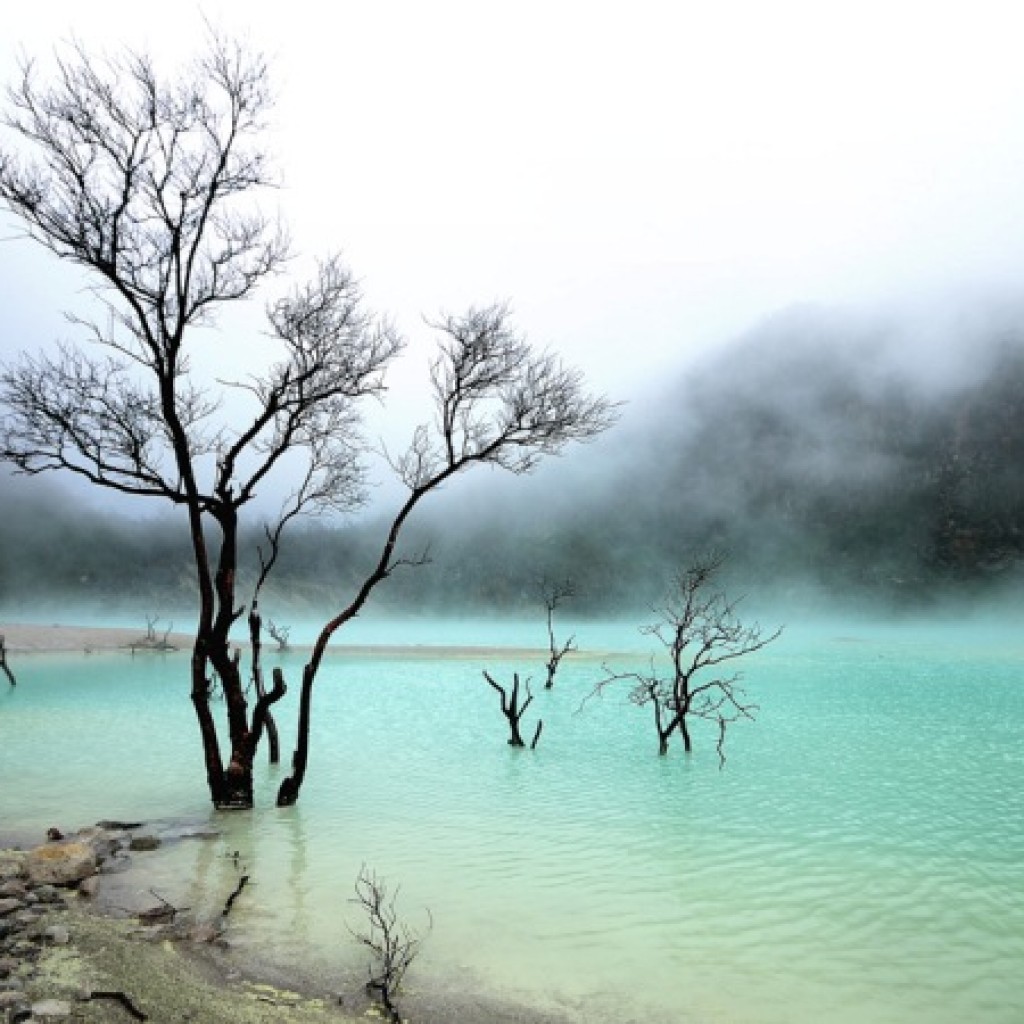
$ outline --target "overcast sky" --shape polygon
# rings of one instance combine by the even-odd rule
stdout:
[[[774,311],[795,304],[929,303],[936,296],[1019,287],[1024,269],[1024,78],[1019,57],[1024,15],[1019,3],[711,0],[653,3],[336,0],[155,5],[117,0],[50,0],[5,5],[0,74],[9,82],[19,50],[44,57],[73,34],[90,46],[132,46],[185,55],[203,43],[202,15],[230,34],[244,34],[272,57],[278,95],[276,149],[286,188],[276,198],[301,253],[311,256],[340,246],[370,295],[410,336],[424,333],[419,316],[507,297],[530,337],[563,352],[603,388],[629,395],[699,348],[726,340]],[[75,278],[25,242],[0,244],[0,355],[68,331],[55,316]]]

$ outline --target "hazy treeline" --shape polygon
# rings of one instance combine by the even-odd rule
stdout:
[[[538,579],[573,578],[580,595],[575,611],[602,612],[655,600],[669,574],[697,549],[716,547],[729,551],[731,573],[747,589],[793,590],[808,585],[840,598],[869,596],[913,605],[968,588],[989,589],[1015,580],[1024,552],[1024,330],[1002,321],[951,339],[955,358],[938,360],[904,333],[811,311],[782,316],[689,367],[641,404],[634,402],[621,426],[592,448],[574,454],[530,479],[505,481],[446,496],[416,522],[407,541],[410,555],[430,548],[431,565],[398,572],[377,599],[394,608],[536,607]],[[0,500],[0,600],[5,606],[58,590],[79,598],[190,601],[186,533],[168,518],[142,521],[82,510],[53,480],[4,490]],[[369,516],[351,524],[308,524],[290,534],[269,596],[313,614],[357,579],[379,541],[382,525]],[[258,535],[247,538],[254,559]]]

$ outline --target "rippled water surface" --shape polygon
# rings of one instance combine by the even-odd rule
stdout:
[[[0,692],[0,811],[5,822],[73,826],[103,817],[213,817],[225,831],[221,841],[181,845],[163,857],[164,871],[189,880],[183,903],[222,902],[238,874],[230,854],[237,850],[254,883],[232,912],[232,937],[299,971],[360,971],[363,958],[345,926],[360,926],[350,887],[364,861],[401,888],[398,907],[413,925],[434,924],[408,985],[486,990],[586,1021],[835,1022],[926,1024],[1024,1021],[1024,644],[1009,630],[863,628],[816,632],[794,630],[744,665],[749,692],[762,707],[758,720],[731,732],[723,771],[710,733],[695,732],[696,754],[658,758],[649,716],[615,692],[577,709],[601,672],[601,656],[567,662],[553,692],[539,692],[533,706],[546,724],[536,752],[508,749],[496,699],[479,672],[541,674],[539,661],[498,655],[331,656],[316,690],[310,772],[299,806],[281,811],[271,807],[278,769],[263,768],[258,813],[215,816],[207,807],[185,657],[33,656],[18,664],[20,686]],[[606,651],[634,648],[614,663],[624,668],[643,647],[632,628],[581,625],[581,647]],[[444,642],[487,643],[486,629],[429,633]],[[537,631],[506,625],[497,642],[534,645]],[[288,746],[295,703],[292,691],[277,714]],[[294,683],[302,661],[293,654],[281,662]]]

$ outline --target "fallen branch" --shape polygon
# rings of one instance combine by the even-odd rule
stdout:
[[[94,990],[89,993],[88,999],[109,999],[120,1003],[133,1018],[140,1021],[144,1021],[148,1020],[148,1016],[145,1012],[138,1008],[127,994],[121,991],[109,990]]]
[[[146,909],[138,912],[137,916],[140,922],[145,925],[152,925],[161,924],[168,921],[173,923],[177,915],[188,908],[178,908],[158,894],[154,889],[148,889],[150,893],[164,905]]]
[[[235,889],[228,898],[222,912],[222,917],[227,917],[230,912],[235,901],[249,881],[250,877],[249,874],[242,874]]]

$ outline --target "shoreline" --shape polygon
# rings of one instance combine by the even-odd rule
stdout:
[[[107,999],[89,999],[90,991],[121,991],[153,1021],[192,1021],[204,1024],[269,1024],[286,1020],[304,1024],[354,1024],[359,1020],[385,1018],[364,990],[365,973],[309,973],[276,960],[273,949],[250,948],[243,925],[230,924],[234,937],[219,928],[214,940],[142,934],[136,914],[155,903],[150,889],[166,867],[159,850],[130,855],[130,868],[98,872],[99,893],[93,898],[80,897],[73,888],[64,891],[67,907],[47,910],[47,921],[66,925],[71,940],[59,946],[41,942],[37,954],[41,972],[24,986],[34,999],[71,1002],[73,1019],[95,1024],[121,1024],[131,1016],[124,1006]],[[420,1024],[567,1024],[578,1019],[572,1010],[517,1003],[514,996],[490,990],[485,979],[431,975],[429,953],[409,978],[409,992],[398,995],[401,1014]],[[10,666],[16,676],[36,657],[85,655],[133,657],[131,645],[144,640],[145,629],[0,623]],[[341,657],[439,659],[443,658],[518,657],[526,649],[509,647],[392,646],[340,646],[331,653]],[[26,851],[48,844],[44,829],[5,819],[0,822],[0,850]],[[173,632],[166,638],[177,650],[139,649],[138,655],[189,656],[191,637]],[[206,907],[189,922],[209,934],[212,908]],[[149,818],[146,830],[176,829],[181,823]],[[198,840],[171,837],[164,852],[177,842]],[[184,875],[176,879],[185,891],[191,880]],[[249,890],[240,898],[253,899]]]
[[[120,653],[146,655],[170,655],[188,652],[193,644],[191,634],[173,631],[167,635],[168,649],[146,646],[144,633],[136,628],[62,625],[58,624],[44,625],[0,622],[0,635],[5,637],[7,657],[66,654],[97,654]],[[327,648],[326,657],[435,659],[472,658],[534,658],[547,656],[547,649],[491,645],[475,646],[416,644],[347,644],[339,642]],[[568,657],[582,658],[609,657],[611,652],[571,652]],[[312,644],[289,645],[288,654],[301,654],[312,649]],[[272,645],[264,645],[264,657],[273,657],[282,653]],[[233,646],[249,649],[248,641],[232,641]]]
[[[30,933],[35,952],[22,951],[21,962],[32,970],[11,970],[12,958],[0,948],[0,966],[7,955],[8,977],[21,979],[20,993],[30,1005],[49,1004],[47,1012],[18,1020],[73,1020],[96,1024],[121,1024],[129,1018],[202,1024],[355,1024],[359,1021],[387,1019],[382,1007],[364,991],[365,974],[340,971],[330,976],[290,970],[274,961],[272,951],[248,949],[243,935],[229,935],[228,913],[177,907],[169,923],[144,921],[145,911],[166,903],[150,886],[160,852],[176,843],[215,841],[219,833],[202,824],[194,826],[153,822],[96,834],[99,826],[86,827],[55,842],[40,838],[37,831],[4,824],[0,833],[0,862],[39,847],[53,848],[88,836],[102,848],[111,836],[121,835],[121,850],[106,857],[88,880],[96,884],[90,896],[72,886],[59,886],[60,897],[24,898],[24,909],[37,914]],[[428,960],[423,961],[396,1000],[403,1018],[422,1024],[569,1024],[570,1018],[540,1007],[517,1004],[461,978],[462,984],[431,977]],[[124,833],[165,836],[157,847],[129,845]],[[15,918],[10,909],[0,907],[0,922]],[[239,886],[236,896],[250,900],[254,893]],[[69,1010],[61,1016],[54,1007],[59,1002]],[[61,939],[48,938],[56,928],[64,933]],[[29,894],[39,884],[28,883]]]

